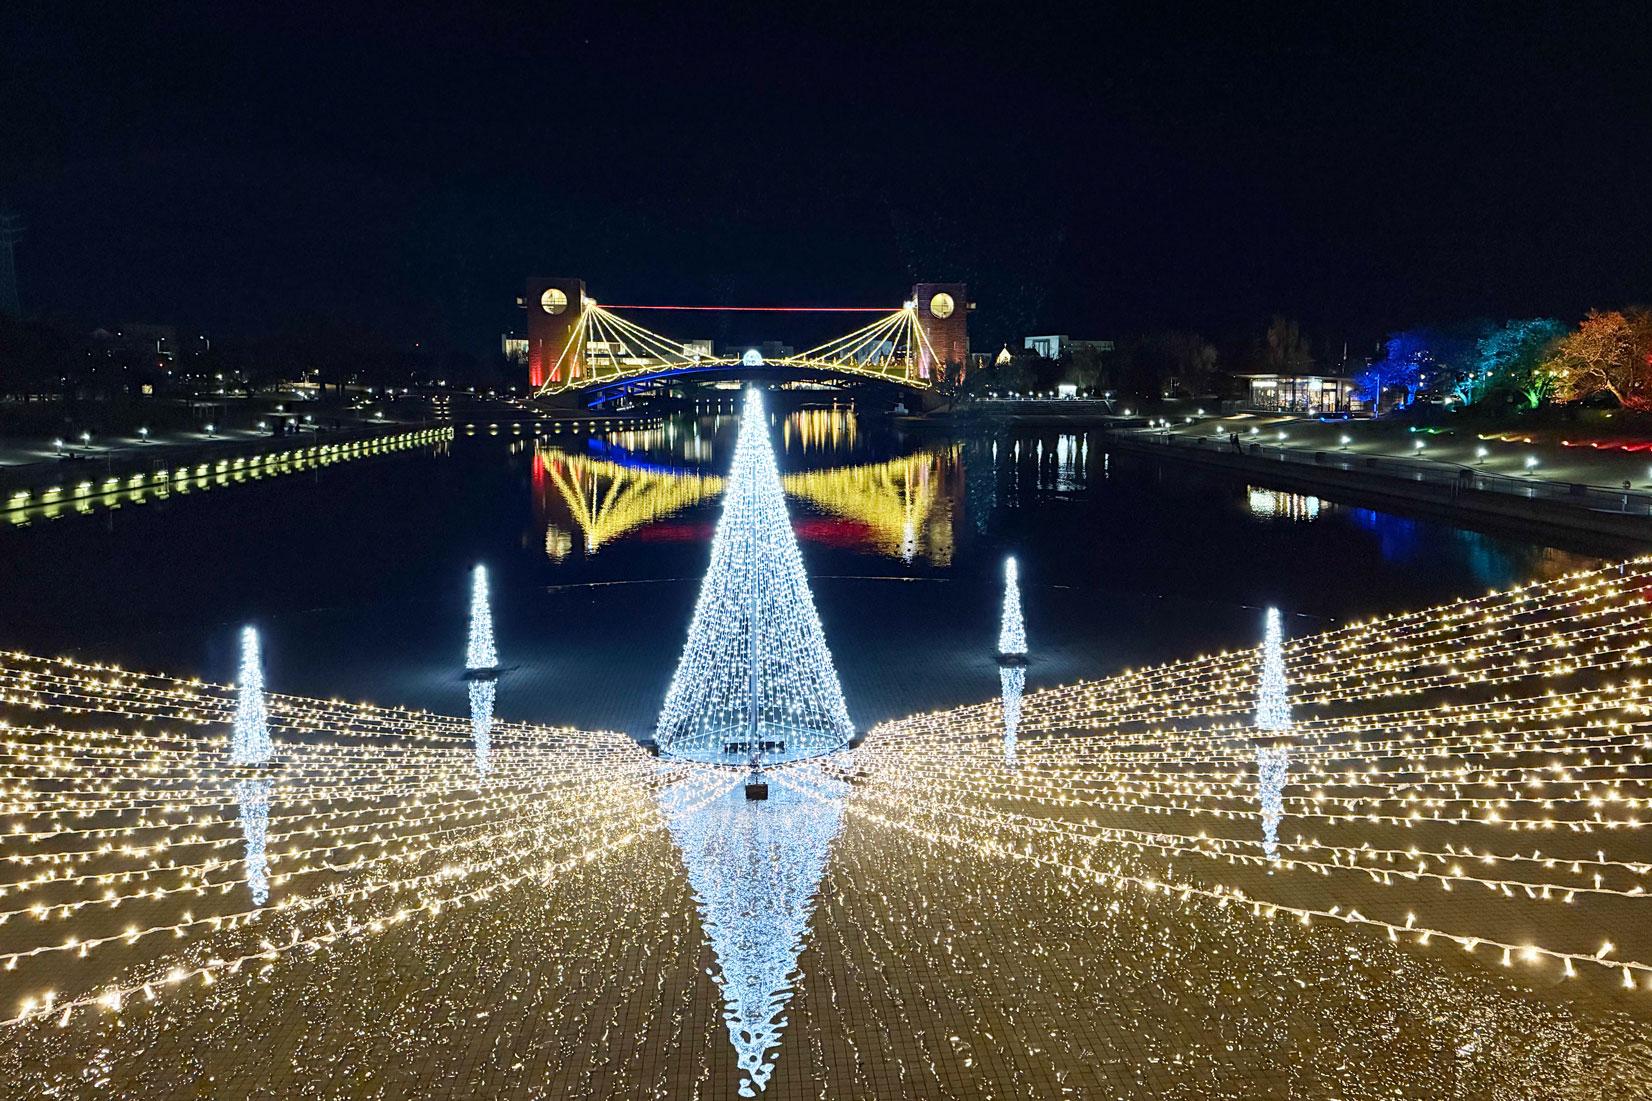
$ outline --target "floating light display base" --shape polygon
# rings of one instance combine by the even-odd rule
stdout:
[[[1029,657],[1024,653],[997,653],[994,658],[1000,667],[1025,667],[1029,665]]]
[[[499,665],[491,667],[467,669],[462,673],[462,679],[466,681],[490,681],[497,680],[505,669]]]
[[[769,787],[767,782],[760,772],[753,771],[747,778],[744,788],[745,798],[749,801],[763,801],[769,798]]]

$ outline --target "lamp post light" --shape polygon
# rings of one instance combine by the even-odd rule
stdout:
[[[209,423],[204,426],[208,439],[216,439],[215,428],[215,424]]]
[[[61,457],[65,454],[64,447],[64,440],[61,438],[57,438],[53,440],[57,455]]]
[[[1489,453],[1489,449],[1483,446],[1479,446],[1476,450],[1476,464],[1482,466]]]
[[[146,444],[149,442],[149,430],[147,426],[143,426],[138,429],[138,434],[141,443]]]
[[[1341,450],[1347,451],[1351,442],[1351,437],[1345,434],[1340,437]]]
[[[91,439],[91,435],[89,431],[83,431],[80,435],[80,439],[83,445],[89,447]]]
[[[1419,455],[1425,450],[1425,441],[1421,440],[1416,440],[1414,443],[1414,451]]]
[[[1538,458],[1534,455],[1528,455],[1525,460],[1524,464],[1528,475],[1534,474],[1535,470],[1539,464]]]

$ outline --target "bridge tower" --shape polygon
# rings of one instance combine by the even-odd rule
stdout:
[[[925,340],[918,357],[918,377],[925,380],[936,380],[939,376],[941,367],[947,364],[963,365],[968,361],[969,347],[967,318],[975,305],[969,301],[966,285],[961,283],[918,283],[913,287],[912,299],[915,303],[919,326]]]
[[[527,313],[529,386],[536,389],[554,374],[559,381],[583,376],[584,349],[576,346],[572,339],[580,325],[585,297],[585,282],[577,277],[531,277],[527,282],[525,295],[518,301]]]

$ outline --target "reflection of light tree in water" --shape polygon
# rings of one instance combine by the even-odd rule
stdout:
[[[272,782],[264,779],[238,780],[236,788],[240,826],[245,844],[245,868],[250,896],[254,906],[263,906],[269,898],[269,868],[266,850],[267,832]]]
[[[849,785],[826,774],[818,765],[801,764],[770,772],[771,794],[766,801],[748,801],[734,772],[723,795],[706,801],[702,784],[679,784],[662,790],[661,809],[686,867],[704,929],[718,964],[716,979],[725,999],[725,1019],[743,1077],[739,1091],[746,1098],[767,1087],[787,1019],[782,1015],[800,975],[796,969],[833,839],[840,833]]]

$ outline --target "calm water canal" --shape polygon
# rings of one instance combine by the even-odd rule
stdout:
[[[226,680],[234,678],[234,629],[249,621],[265,630],[269,683],[276,690],[464,712],[463,653],[468,567],[480,560],[491,568],[503,675],[497,704],[501,717],[648,732],[672,672],[705,565],[737,422],[731,414],[675,418],[663,430],[594,438],[461,428],[451,445],[9,530],[1,534],[0,645]],[[995,624],[1003,556],[1020,557],[1032,655],[1029,688],[1107,673],[1131,665],[1254,642],[1263,605],[1279,604],[1291,633],[1589,566],[1601,560],[1588,554],[1270,489],[1108,450],[1088,432],[1007,428],[956,438],[907,432],[845,409],[808,408],[774,413],[772,428],[807,569],[857,725],[996,695]]]

